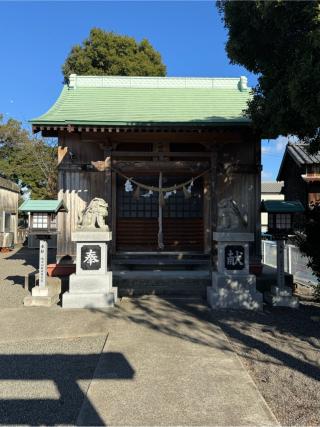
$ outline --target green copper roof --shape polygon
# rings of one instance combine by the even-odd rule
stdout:
[[[21,212],[45,212],[56,213],[60,211],[64,212],[68,211],[63,201],[55,200],[25,200],[19,208],[20,213]]]
[[[247,80],[244,76],[239,79],[229,78],[184,78],[162,77],[128,77],[106,76],[81,76],[71,75],[69,86],[65,85],[58,99],[48,112],[30,122],[35,125],[63,125],[67,124],[84,125],[115,125],[124,126],[173,124],[196,125],[239,124],[247,124],[251,122],[244,116],[243,112],[251,95],[247,85]]]
[[[262,212],[275,213],[291,213],[304,212],[305,209],[300,201],[293,201],[273,200],[263,200],[261,206],[261,208]]]

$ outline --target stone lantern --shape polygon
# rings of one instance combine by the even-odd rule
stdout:
[[[269,200],[263,201],[261,207],[262,212],[268,213],[268,232],[277,243],[277,286],[271,286],[271,292],[266,292],[264,295],[265,300],[275,306],[287,306],[295,308],[299,306],[298,299],[292,296],[292,290],[285,286],[284,261],[284,244],[289,235],[293,234],[294,226],[294,218],[295,214],[304,212],[304,208],[301,202],[297,201]]]

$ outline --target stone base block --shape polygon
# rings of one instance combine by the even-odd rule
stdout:
[[[114,295],[114,302],[116,303],[118,299],[118,287],[113,287],[112,286],[111,291]]]
[[[276,287],[272,287],[272,291],[270,292],[265,292],[264,295],[264,301],[273,306],[277,307],[281,307],[298,308],[299,306],[299,301],[297,297],[292,296],[292,293],[290,288],[282,289],[280,289]]]
[[[59,295],[61,291],[61,285],[58,289],[56,286],[46,286],[44,287],[36,286],[32,288],[32,296],[34,297],[38,297],[43,296],[50,297],[55,295]]]
[[[207,288],[207,299],[209,306],[215,309],[225,309],[229,308],[236,309],[245,309],[258,310],[262,309],[263,303],[263,295],[255,289],[256,280],[254,275],[224,275],[220,273],[214,272],[212,274],[212,286]]]
[[[256,279],[255,275],[248,274],[246,275],[240,274],[236,274],[228,275],[216,272],[212,272],[212,287],[217,290],[220,289],[227,289],[231,291],[237,291],[241,292],[246,291],[256,292]]]
[[[115,299],[113,292],[105,293],[75,293],[65,292],[62,297],[62,307],[65,308],[109,308],[114,306]]]
[[[59,297],[58,293],[50,296],[28,296],[24,298],[24,306],[39,306],[50,307],[57,304],[59,301]]]
[[[292,297],[292,292],[291,288],[290,288],[286,286],[286,287],[282,289],[277,286],[271,286],[271,293],[276,296],[291,297]]]
[[[214,309],[240,309],[261,310],[263,305],[263,296],[257,291],[253,296],[249,291],[241,292],[235,292],[225,289],[216,290],[211,287],[207,287],[207,301],[210,307]]]
[[[112,286],[112,272],[108,272],[104,275],[96,275],[92,274],[88,275],[82,275],[72,274],[69,278],[69,291],[71,294],[88,293],[97,293],[106,294],[111,292]]]

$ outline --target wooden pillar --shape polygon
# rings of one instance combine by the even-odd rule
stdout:
[[[255,237],[254,258],[254,263],[260,263],[261,261],[261,201],[261,142],[259,137],[255,141],[255,164],[256,168],[255,181],[255,209],[256,213],[255,224]]]
[[[104,152],[105,164],[105,199],[108,204],[109,215],[108,216],[108,225],[111,229],[112,224],[112,220],[111,219],[113,214],[112,209],[112,172],[111,167],[112,163],[111,150],[110,148],[105,148]]]
[[[208,254],[211,252],[212,240],[212,232],[211,209],[211,173],[206,173],[203,178],[203,209],[204,231],[204,252]]]
[[[117,176],[115,172],[111,171],[111,215],[111,220],[112,240],[112,253],[116,253],[116,237],[117,217],[117,213],[116,206],[117,200],[116,202],[117,192]]]
[[[210,232],[211,252],[213,255],[215,249],[213,241],[213,231],[216,231],[217,227],[218,219],[217,215],[218,213],[218,166],[219,150],[219,146],[215,144],[214,150],[211,154],[210,163],[211,168],[210,177],[211,203],[210,206],[211,227]],[[215,264],[215,257],[211,258],[211,270]]]
[[[215,150],[211,154],[211,163],[210,161],[211,167],[210,179],[211,183],[211,240],[212,238],[212,231],[216,231],[217,225],[217,215],[218,193],[218,175],[217,171],[218,157],[218,146],[215,146]]]
[[[66,220],[67,222],[66,216],[61,213],[58,213],[57,218],[57,227],[58,231],[57,238],[57,250],[56,261],[59,262],[62,256],[65,255],[66,251],[66,244],[65,240],[66,230]],[[66,203],[64,196],[64,171],[60,169],[58,169],[58,200],[64,200]]]

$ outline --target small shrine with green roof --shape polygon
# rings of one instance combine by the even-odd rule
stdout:
[[[110,253],[113,265],[129,262],[126,254],[134,254],[135,260],[147,260],[148,255],[163,257],[165,263],[178,271],[189,261],[192,268],[214,268],[218,245],[213,238],[213,232],[250,233],[249,254],[250,270],[258,270],[261,262],[260,245],[260,191],[261,169],[260,135],[255,132],[244,112],[251,95],[246,78],[154,77],[90,76],[71,75],[54,105],[44,114],[31,120],[33,131],[58,138],[59,186],[58,199],[63,202],[68,212],[58,217],[58,236],[57,259],[67,256],[75,257],[75,244],[70,237],[76,228],[81,214],[93,198],[103,199],[108,205],[107,225],[112,233]]]
[[[34,200],[28,199],[21,204],[19,208],[19,212],[28,215],[28,223],[29,233],[38,234],[53,234],[57,232],[57,214],[60,212],[67,212],[67,209],[63,200]]]

